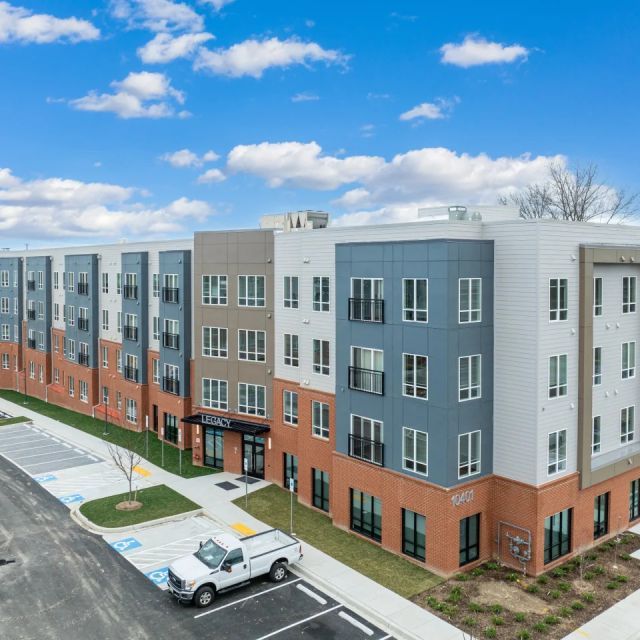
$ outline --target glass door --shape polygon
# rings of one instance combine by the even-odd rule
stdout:
[[[224,465],[223,447],[224,443],[224,433],[222,430],[211,428],[206,428],[205,433],[205,440],[204,463],[205,465],[222,469]]]
[[[255,478],[264,479],[264,438],[243,434],[243,465],[246,458],[248,464],[247,475]]]

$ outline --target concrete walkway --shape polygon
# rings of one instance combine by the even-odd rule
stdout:
[[[400,640],[460,640],[465,637],[462,631],[306,543],[303,541],[304,560],[294,570],[360,615]],[[244,494],[244,486],[230,491],[217,487],[216,483],[226,480],[233,482],[239,476],[224,473],[189,479],[181,478],[145,460],[142,465],[151,474],[145,479],[152,484],[165,484],[201,505],[209,516],[223,528],[237,533],[239,524],[259,532],[268,529],[267,525],[255,519],[238,507],[232,504],[232,500]],[[0,398],[0,411],[4,410],[13,415],[22,415],[33,420],[40,427],[67,440],[108,459],[109,455],[105,441],[35,412],[29,410],[28,405],[15,404]],[[249,485],[248,490],[253,491],[266,486],[266,481]]]

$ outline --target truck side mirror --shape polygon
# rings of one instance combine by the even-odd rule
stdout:
[[[199,549],[200,549],[204,546],[204,542],[202,541],[200,541],[199,544]]]

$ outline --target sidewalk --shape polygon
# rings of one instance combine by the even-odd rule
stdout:
[[[296,566],[296,572],[313,583],[337,600],[346,604],[357,613],[400,640],[460,640],[464,637],[462,631],[306,543],[303,541],[304,560]],[[244,493],[244,488],[226,492],[214,484],[223,480],[228,480],[228,474],[218,474],[188,479],[181,478],[145,460],[143,466],[152,474],[146,479],[153,484],[165,484],[202,506],[207,514],[222,527],[237,533],[233,525],[241,524],[259,532],[270,528],[230,502]],[[0,410],[5,410],[13,415],[22,415],[33,420],[39,426],[104,458],[109,459],[106,443],[100,439],[57,421],[29,410],[27,405],[15,404],[0,398]],[[249,487],[250,492],[266,485],[263,481]]]

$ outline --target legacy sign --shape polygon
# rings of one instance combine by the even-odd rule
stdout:
[[[231,424],[231,419],[213,415],[205,414],[200,414],[201,423],[213,426],[224,428],[230,428]]]

